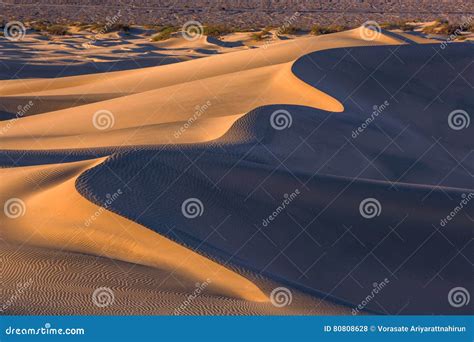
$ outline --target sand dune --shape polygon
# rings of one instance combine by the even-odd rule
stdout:
[[[170,139],[170,135],[162,134],[162,128],[155,124],[171,124],[168,129],[171,134],[196,112],[196,107],[206,106],[199,115],[201,120],[225,116],[229,117],[228,123],[212,131],[208,136],[200,134],[202,138],[194,142],[212,140],[223,134],[237,117],[257,107],[273,104],[299,104],[331,111],[342,111],[343,107],[337,100],[304,83],[290,71],[294,62],[310,51],[326,49],[335,47],[373,44],[357,38],[357,29],[329,39],[325,37],[306,38],[302,50],[300,41],[285,41],[263,50],[250,50],[172,65],[133,71],[109,73],[105,78],[102,74],[62,78],[51,80],[5,81],[1,93],[36,97],[42,103],[56,100],[58,96],[69,96],[73,107],[36,116],[31,115],[16,123],[14,128],[5,133],[0,148],[9,149],[27,147],[31,149],[52,149],[59,145],[65,148],[75,148],[123,145],[146,145],[160,143],[180,143],[179,139]],[[95,113],[104,110],[110,112],[113,117],[113,127],[104,132],[91,125]],[[73,97],[78,95],[86,101],[98,100],[98,95],[117,98],[79,106]],[[379,44],[393,43],[395,39],[382,36]],[[183,137],[183,142],[193,142],[186,136],[192,132],[193,127]],[[41,135],[41,143],[37,144],[32,140],[37,140]],[[56,127],[50,135],[48,127]],[[120,130],[120,134],[112,134],[113,130]],[[250,81],[253,87],[245,86]],[[42,90],[32,92],[28,89]]]
[[[22,242],[27,241],[32,244],[53,248],[59,246],[63,249],[97,255],[101,255],[112,258],[170,270],[178,274],[182,274],[196,281],[203,281],[209,278],[213,280],[210,289],[215,288],[219,293],[255,301],[267,301],[265,297],[258,288],[244,278],[202,257],[188,249],[182,247],[134,223],[124,219],[87,201],[76,192],[75,185],[77,176],[95,165],[104,161],[103,159],[56,165],[36,166],[0,170],[3,181],[8,184],[2,188],[2,202],[6,202],[9,198],[20,197],[27,205],[24,215],[6,224],[1,233],[7,240]],[[128,190],[119,188],[110,194],[112,199]]]
[[[176,273],[158,268],[152,268],[84,254],[71,253],[57,250],[1,244],[0,258],[3,262],[2,267],[3,288],[2,299],[14,300],[14,305],[9,306],[0,312],[9,315],[36,314],[75,315],[79,313],[93,315],[142,315],[146,314],[175,315],[276,315],[315,314],[311,311],[318,305],[318,314],[347,314],[348,310],[338,305],[309,296],[296,290],[292,291],[292,306],[277,308],[267,301],[263,302],[239,299],[214,293],[209,287],[205,287],[205,292],[191,300],[187,297],[206,282],[195,282]],[[98,307],[92,303],[91,296],[98,286],[110,288],[113,292],[115,298],[110,305]],[[257,277],[248,272],[244,275],[258,285],[267,296],[278,284],[262,277]]]
[[[192,43],[178,37],[154,44],[169,56],[175,54],[185,62],[136,69],[52,78],[37,78],[0,81],[1,118],[0,135],[0,204],[17,197],[24,202],[24,215],[18,218],[0,217],[2,239],[8,242],[1,248],[10,284],[23,281],[21,274],[39,273],[32,287],[41,287],[52,277],[58,283],[45,289],[48,296],[65,298],[65,303],[52,306],[31,291],[20,300],[45,306],[43,313],[70,313],[82,308],[84,313],[172,313],[196,283],[212,279],[206,291],[182,314],[343,314],[359,304],[373,288],[373,284],[390,278],[390,285],[363,309],[380,313],[461,313],[470,310],[469,306],[457,309],[432,297],[455,286],[470,286],[468,251],[472,235],[472,205],[453,222],[450,230],[438,231],[439,220],[450,212],[463,196],[473,192],[474,156],[470,129],[454,130],[447,125],[447,115],[458,107],[473,113],[468,84],[473,84],[472,45],[455,43],[439,55],[438,44],[418,44],[397,34],[385,33],[370,41],[362,39],[364,28],[329,35],[285,40],[251,49],[243,38],[215,40],[204,37]],[[101,312],[87,300],[98,285],[114,288],[119,305]],[[269,292],[278,285],[292,289],[294,304],[284,308],[272,307]],[[381,214],[371,221],[360,215],[359,204],[366,198],[378,199]],[[183,203],[190,198],[199,200],[201,215],[191,219],[183,214]],[[97,46],[95,62],[105,64],[103,57],[112,55],[107,36]],[[90,279],[83,280],[73,271],[43,273],[53,268],[74,269],[93,262],[87,270]],[[374,110],[380,111],[362,131],[354,133]],[[15,307],[8,308],[10,313],[40,313]],[[445,266],[455,262],[462,272],[451,272]],[[132,274],[116,270],[116,266],[133,268]],[[288,198],[293,199],[281,213],[279,207]],[[17,120],[18,105],[28,108]],[[63,284],[72,278],[73,288],[68,290]],[[137,42],[124,49],[140,50]],[[11,285],[4,295],[11,296],[15,289]],[[64,61],[57,61],[51,68],[59,68]],[[283,120],[275,123],[275,112]]]

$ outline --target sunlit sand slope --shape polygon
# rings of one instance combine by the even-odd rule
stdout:
[[[472,180],[474,162],[469,130],[453,130],[448,124],[448,113],[459,107],[472,112],[473,104],[466,83],[474,80],[456,78],[457,74],[472,75],[471,45],[459,45],[437,57],[432,46],[377,47],[351,49],[352,57],[345,58],[345,49],[316,53],[299,60],[292,70],[309,83],[325,75],[318,88],[341,100],[345,108],[342,113],[332,113],[305,106],[276,105],[261,107],[239,119],[220,140],[207,144],[152,148],[148,150],[118,153],[79,177],[78,188],[90,200],[100,203],[106,193],[126,182],[133,190],[111,205],[114,211],[218,260],[246,267],[325,298],[335,298],[355,306],[373,285],[389,278],[390,284],[368,308],[378,312],[431,313],[468,312],[469,308],[456,309],[443,301],[433,301],[433,293],[448,293],[455,285],[468,287],[470,282],[468,251],[472,234],[472,209],[467,207],[447,229],[440,226],[440,220],[473,191]],[[202,204],[202,215],[192,219],[182,216],[182,205],[188,198],[197,198]],[[282,131],[272,128],[272,113],[285,109],[292,124]],[[353,131],[370,116],[374,105],[379,106],[385,102],[382,112],[354,138]],[[366,199],[375,199],[375,215],[370,219],[361,215],[361,204]],[[450,272],[446,265],[456,263],[459,272]],[[452,86],[446,89],[446,80],[454,80]],[[320,66],[308,73],[309,64]],[[284,210],[277,208],[290,198]],[[168,234],[166,227],[176,227]],[[435,98],[442,93],[443,102]],[[112,177],[110,169],[120,177]]]
[[[291,69],[295,61],[309,52],[339,47],[388,44],[399,43],[395,39],[381,35],[377,41],[366,41],[361,39],[358,29],[322,37],[311,37],[293,41],[284,41],[264,48],[242,51],[160,67],[108,73],[106,77],[102,74],[50,79],[3,81],[0,85],[1,93],[10,104],[10,115],[14,115],[16,106],[9,97],[15,96],[14,103],[27,103],[31,100],[38,102],[12,127],[3,127],[4,133],[0,145],[1,149],[34,149],[81,148],[209,141],[223,135],[238,117],[259,106],[274,104],[296,104],[319,108],[329,111],[342,111],[343,107],[337,100],[302,81]],[[197,115],[199,119],[198,124],[177,134],[188,121]],[[308,72],[318,66],[313,64]]]
[[[340,314],[361,303],[377,282],[390,281],[381,293],[363,309],[381,313],[469,313],[470,305],[457,309],[433,298],[457,286],[470,287],[473,210],[471,204],[444,229],[439,222],[473,191],[472,125],[458,131],[448,125],[449,112],[460,109],[472,114],[473,47],[468,44],[454,44],[437,54],[438,45],[415,45],[397,35],[382,34],[373,41],[363,40],[364,31],[359,29],[325,36],[282,41],[255,49],[234,48],[221,41],[203,39],[195,43],[193,55],[215,49],[222,54],[175,64],[107,73],[51,78],[51,68],[35,79],[0,81],[0,166],[0,204],[19,198],[22,212],[0,216],[3,274],[9,285],[4,296],[14,295],[13,283],[25,281],[21,274],[39,273],[33,286],[56,298],[64,296],[66,305],[50,306],[32,290],[20,300],[45,306],[44,312],[10,307],[8,313],[73,313],[83,306],[83,313],[170,313],[197,284],[211,280],[202,297],[182,313],[225,314]],[[99,310],[88,302],[93,289],[102,286],[114,288],[120,306]],[[271,304],[270,293],[278,285],[292,290],[295,304],[281,309]],[[48,272],[55,267],[76,269],[97,258],[87,280],[78,279],[78,272],[51,272],[55,285],[47,287]],[[112,280],[116,266],[136,268],[136,281],[122,271]],[[163,49],[184,49],[182,39],[159,43]],[[361,215],[364,201],[375,203],[375,213]],[[143,306],[126,310],[128,304],[141,300]],[[155,278],[171,278],[166,286]],[[191,214],[184,203],[194,203]],[[448,271],[454,262],[459,272]],[[74,288],[67,290],[71,278]]]

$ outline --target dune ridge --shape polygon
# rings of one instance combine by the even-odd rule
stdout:
[[[399,291],[403,291],[409,298],[408,313],[454,312],[443,303],[430,303],[426,290],[443,291],[451,285],[469,281],[464,274],[443,274],[443,279],[430,278],[439,271],[434,264],[427,268],[419,267],[422,260],[431,259],[440,265],[468,246],[470,216],[461,216],[445,237],[454,247],[445,247],[443,237],[433,236],[431,224],[439,212],[449,212],[454,202],[443,197],[456,198],[472,190],[472,155],[465,132],[452,132],[444,124],[444,114],[452,110],[447,103],[434,107],[415,85],[422,80],[430,80],[429,95],[433,96],[445,86],[432,75],[439,67],[448,78],[473,66],[466,57],[473,48],[465,43],[450,47],[443,56],[455,67],[448,71],[437,56],[418,76],[416,71],[433,53],[433,45],[410,46],[402,39],[383,34],[373,42],[361,39],[361,29],[331,35],[279,42],[265,48],[240,51],[151,68],[61,78],[0,81],[0,91],[7,104],[4,116],[13,115],[15,104],[34,97],[40,104],[16,122],[0,121],[0,158],[2,179],[9,179],[1,187],[2,201],[16,195],[26,201],[26,215],[14,222],[2,217],[2,237],[8,241],[94,255],[149,266],[191,283],[212,278],[209,295],[269,305],[268,288],[256,279],[262,276],[318,299],[313,308],[301,307],[289,312],[313,313],[328,309],[327,299],[353,308],[364,296],[371,284],[388,277],[396,284],[364,309],[382,313],[400,311]],[[359,216],[358,207],[363,195],[384,198],[382,220],[370,223]],[[389,98],[391,106],[359,137],[351,142],[352,131],[376,105]],[[263,214],[272,214],[282,197],[300,191],[294,203],[267,229],[262,226]],[[186,199],[196,197],[204,204],[204,214],[192,221],[183,216],[181,207]],[[271,127],[272,113],[283,110],[290,115],[291,125],[280,131]],[[92,125],[95,112],[110,111],[114,123],[104,130]],[[461,84],[443,95],[472,109]],[[423,124],[422,108],[432,107],[432,123],[426,128]],[[411,257],[416,245],[426,239],[430,247]],[[349,235],[338,239],[347,225],[353,226],[356,241]],[[388,227],[394,226],[410,243],[401,243]],[[100,218],[85,228],[85,219],[100,210]],[[120,189],[122,193],[104,210],[106,200]],[[383,251],[383,243],[400,250],[397,255]],[[396,64],[394,51],[401,60],[410,61],[409,66]],[[384,77],[384,90],[377,83],[377,77]],[[397,143],[387,141],[379,127]],[[431,140],[433,135],[442,137],[441,143]],[[424,202],[420,214],[412,210]],[[354,278],[363,286],[354,289]],[[399,103],[409,103],[408,110]],[[467,267],[461,258],[460,267]]]

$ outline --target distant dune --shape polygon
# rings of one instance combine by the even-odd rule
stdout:
[[[145,38],[128,43],[129,59],[110,48],[108,37],[98,46],[96,59],[72,53],[67,58],[61,55],[82,41],[63,46],[59,39],[51,49],[63,49],[57,57],[43,45],[46,63],[23,63],[31,51],[19,43],[0,42],[11,53],[24,54],[17,60],[7,58],[0,83],[0,170],[1,236],[2,280],[6,286],[1,298],[14,303],[1,311],[12,314],[348,314],[364,301],[361,311],[388,314],[468,314],[473,306],[456,307],[443,300],[454,286],[471,288],[473,203],[469,203],[445,229],[439,222],[474,191],[472,125],[453,128],[450,112],[474,113],[472,43],[452,43],[444,50],[434,40],[387,32],[365,40],[373,32],[360,28],[328,35],[273,41],[269,44],[242,39],[201,39],[191,42],[177,36],[157,44],[159,55],[153,50],[141,51]],[[113,300],[103,307],[94,302],[95,289],[107,288]],[[384,287],[372,301],[365,298],[383,283]],[[283,288],[286,297],[282,306],[274,292]],[[28,283],[28,289],[18,294],[19,283]],[[42,45],[38,37],[29,37],[31,44]],[[13,199],[15,212],[6,210]]]

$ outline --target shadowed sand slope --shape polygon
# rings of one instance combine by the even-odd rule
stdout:
[[[26,304],[8,307],[5,313],[74,313],[173,314],[198,284],[207,284],[204,292],[182,310],[181,314],[344,314],[363,301],[380,282],[387,286],[363,309],[380,313],[469,313],[472,307],[453,308],[445,301],[432,300],[456,286],[470,288],[473,212],[471,203],[445,227],[439,222],[473,191],[474,160],[471,125],[459,130],[450,128],[448,116],[454,109],[474,113],[472,45],[454,43],[442,52],[437,45],[408,45],[394,34],[382,34],[372,42],[361,39],[362,28],[330,35],[282,41],[254,50],[241,45],[203,39],[191,46],[178,38],[155,45],[164,52],[193,50],[184,59],[198,57],[213,49],[218,55],[155,67],[78,76],[80,66],[63,77],[51,78],[31,68],[31,75],[43,78],[0,81],[0,203],[20,199],[20,216],[0,215],[2,277],[8,285],[1,295]],[[103,309],[90,304],[93,290],[103,285],[113,290],[117,305]],[[283,308],[271,304],[272,290],[282,286],[292,291],[293,304]],[[29,293],[17,297],[15,284],[30,281],[26,275],[35,274]],[[110,42],[104,41],[96,52],[107,54]],[[59,71],[63,62],[51,62],[54,70]],[[141,53],[135,41],[129,48]]]
[[[168,270],[195,280],[212,279],[209,288],[220,294],[260,302],[268,301],[266,296],[252,283],[245,278],[157,234],[104,209],[107,205],[105,201],[100,208],[79,195],[75,189],[75,183],[78,175],[104,160],[99,159],[69,163],[2,169],[0,173],[5,184],[2,188],[0,199],[5,204],[9,199],[20,197],[24,203],[28,204],[22,216],[9,221],[2,229],[2,237],[10,241],[27,242],[37,245],[53,248],[60,246],[65,249],[85,253],[102,255],[115,259],[123,260]],[[123,194],[122,189],[118,188],[107,195],[107,200],[112,202]]]
[[[350,50],[354,58],[347,57],[344,49],[311,54],[298,61],[293,67],[294,73],[310,83],[325,76],[317,87],[341,100],[345,108],[342,113],[333,113],[302,106],[276,105],[259,108],[239,119],[221,139],[210,144],[174,146],[118,153],[79,177],[77,185],[82,194],[96,203],[103,201],[106,193],[126,182],[132,190],[113,203],[112,210],[125,216],[219,261],[249,268],[311,293],[338,299],[355,306],[365,297],[372,284],[389,278],[391,284],[367,307],[378,312],[407,313],[458,312],[445,301],[432,301],[435,293],[447,293],[454,285],[470,287],[470,254],[472,231],[472,207],[459,215],[447,230],[439,226],[440,219],[473,191],[472,178],[474,163],[469,130],[455,131],[448,126],[447,115],[459,106],[472,112],[473,105],[466,82],[472,83],[474,79],[457,79],[456,74],[472,75],[471,45],[457,45],[439,57],[430,45],[416,46],[358,48]],[[182,204],[191,197],[202,202],[201,215],[192,220],[182,215]],[[368,219],[360,215],[360,203],[367,198],[374,198],[379,204],[376,217]],[[271,127],[272,113],[283,109],[292,125],[281,131]],[[387,106],[355,139],[353,130],[363,123],[376,106],[386,102]],[[460,272],[443,272],[443,266],[455,262]],[[310,76],[305,72],[308,62],[319,66]],[[454,86],[446,89],[446,80],[453,80]],[[282,212],[280,207],[285,200],[289,201]],[[443,103],[435,98],[442,93]],[[112,177],[111,170],[120,177]]]

